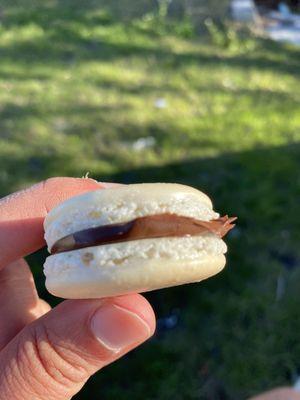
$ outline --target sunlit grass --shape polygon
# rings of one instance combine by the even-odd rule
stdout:
[[[30,11],[23,22],[20,11],[8,13],[1,30],[0,98],[2,111],[1,126],[4,137],[21,144],[30,143],[34,149],[50,145],[54,153],[61,154],[61,148],[71,150],[61,173],[81,173],[80,166],[73,171],[73,161],[83,150],[88,155],[83,167],[101,174],[104,157],[106,166],[111,170],[149,163],[177,160],[181,158],[220,154],[224,151],[237,151],[261,145],[275,146],[299,139],[299,115],[298,111],[299,91],[295,91],[298,81],[297,71],[292,69],[298,54],[297,50],[289,49],[282,53],[262,42],[256,45],[254,51],[240,55],[212,45],[196,37],[189,41],[171,34],[152,35],[153,26],[138,23],[124,24],[110,19],[102,12],[93,14],[91,10],[80,14],[67,7],[58,19],[54,8],[40,13],[35,10]],[[145,149],[137,154],[130,150],[130,141],[153,135],[157,143],[150,149]],[[163,98],[167,106],[163,109],[157,109],[154,104],[158,98]],[[24,179],[29,179],[30,172],[26,166],[23,171]],[[7,181],[8,188],[14,180],[14,173]],[[90,142],[82,145],[80,138]],[[44,18],[48,11],[50,20]]]

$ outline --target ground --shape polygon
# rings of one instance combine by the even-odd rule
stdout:
[[[248,36],[240,39],[231,26],[221,29],[207,20],[208,35],[196,35],[188,21],[169,25],[151,13],[133,20],[110,14],[95,1],[54,1],[20,3],[3,0],[1,4],[0,49],[0,190],[3,195],[50,176],[60,175],[83,176],[89,171],[93,178],[125,182],[162,181],[186,183],[202,189],[211,196],[218,211],[238,216],[237,228],[228,236],[228,263],[225,272],[205,283],[158,291],[147,296],[153,304],[159,319],[159,330],[151,341],[119,362],[93,377],[76,399],[113,399],[168,399],[239,400],[275,385],[290,383],[300,368],[300,323],[299,314],[300,262],[299,238],[300,150],[299,77],[300,49]],[[41,266],[45,250],[30,257],[40,293],[54,304],[56,300],[45,293]]]

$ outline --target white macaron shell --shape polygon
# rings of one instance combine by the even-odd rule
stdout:
[[[143,260],[139,264],[135,263],[126,267],[118,266],[112,271],[106,269],[90,270],[86,271],[73,269],[68,276],[65,280],[55,276],[48,277],[46,281],[46,286],[49,292],[56,296],[71,299],[80,299],[99,298],[123,295],[127,293],[139,293],[188,283],[199,282],[212,276],[218,273],[224,268],[226,260],[224,255],[204,257],[198,260],[187,260],[183,262],[178,260],[168,260],[164,261],[158,260]]]

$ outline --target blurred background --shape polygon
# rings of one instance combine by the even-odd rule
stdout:
[[[226,237],[229,248],[227,268],[219,275],[201,284],[179,287],[147,294],[157,313],[158,327],[156,335],[146,344],[92,378],[76,399],[239,400],[271,387],[292,383],[300,372],[300,207],[300,71],[299,2],[228,0],[126,0],[118,1],[84,0],[0,0],[0,191],[2,196],[51,176],[84,176],[88,171],[91,177],[102,181],[135,182],[176,182],[196,186],[211,196],[217,211],[239,216],[237,227]],[[45,292],[42,264],[47,251],[43,250],[27,258],[33,267],[40,294],[54,305],[58,301]]]

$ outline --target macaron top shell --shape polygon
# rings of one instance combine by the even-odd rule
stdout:
[[[122,185],[107,189],[102,189],[86,193],[82,195],[74,197],[62,203],[50,211],[45,220],[44,224],[46,241],[50,250],[56,241],[65,236],[80,230],[98,226],[129,221],[135,218],[150,215],[166,213],[173,213],[179,215],[196,218],[204,221],[208,221],[219,217],[219,214],[213,211],[211,202],[208,196],[194,188],[184,185],[164,183],[142,184]]]

